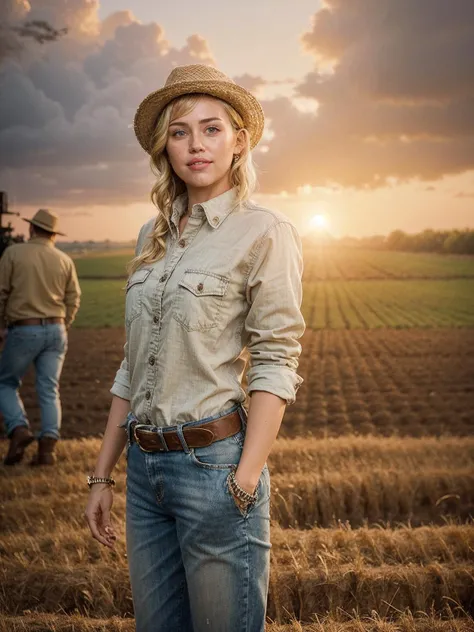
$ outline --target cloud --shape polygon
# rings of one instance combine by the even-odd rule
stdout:
[[[190,35],[182,49],[171,46],[165,37],[162,27],[156,23],[142,24],[128,10],[114,13],[101,22],[98,18],[98,2],[89,0],[32,0],[30,10],[10,0],[6,13],[1,15],[11,27],[29,19],[45,19],[56,28],[68,27],[68,34],[56,42],[42,46],[26,40],[21,49],[9,49],[0,68],[0,91],[3,97],[0,103],[0,188],[15,188],[18,203],[36,203],[39,199],[64,205],[74,205],[80,202],[115,203],[130,203],[149,194],[147,157],[137,143],[132,128],[133,118],[138,104],[150,92],[161,86],[174,65],[195,63],[215,63],[207,40],[196,34]]]
[[[301,39],[306,51],[314,55],[315,68],[296,89],[297,95],[316,100],[319,106],[316,114],[297,115],[289,99],[266,103],[265,110],[270,117],[274,138],[267,153],[260,158],[266,188],[275,188],[275,182],[283,188],[294,188],[298,181],[313,184],[335,181],[347,186],[376,186],[392,176],[406,181],[411,178],[432,179],[474,168],[474,5],[471,0],[419,0],[415,3],[408,0],[327,0],[313,18],[312,27]],[[289,156],[293,169],[287,169]]]
[[[287,78],[272,80],[246,73],[234,78],[261,98],[275,83],[294,84],[294,99],[283,97],[263,100],[268,126],[264,139],[268,151],[255,153],[261,176],[261,193],[295,192],[303,185],[319,186],[334,185],[363,188],[416,179],[432,180],[474,168],[474,5],[471,0],[327,0],[314,15],[310,29],[301,37],[302,45],[314,59],[314,70],[297,84]],[[151,178],[146,156],[137,143],[131,126],[137,105],[147,94],[162,85],[172,68],[179,64],[216,63],[208,41],[199,34],[190,34],[183,48],[173,46],[159,23],[142,24],[130,11],[119,11],[100,21],[98,0],[4,0],[0,9],[0,94],[0,188],[14,191],[18,203],[70,206],[89,203],[121,205],[148,198]],[[42,46],[27,38],[20,38],[13,28],[31,19],[48,20],[55,29],[68,28],[68,34]],[[303,100],[317,104],[314,109],[300,107]]]

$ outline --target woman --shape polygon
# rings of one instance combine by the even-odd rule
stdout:
[[[163,88],[146,96],[135,115],[135,131],[140,144],[149,153],[156,178],[151,197],[159,210],[157,216],[141,228],[127,286],[125,358],[116,376],[109,418],[93,477],[89,477],[90,495],[86,515],[93,536],[105,546],[114,547],[115,534],[110,522],[113,480],[109,477],[127,442],[127,499],[126,520],[127,548],[137,632],[263,632],[269,575],[269,512],[270,484],[266,461],[281,424],[285,406],[294,402],[301,379],[296,372],[304,323],[300,310],[302,262],[300,241],[293,226],[284,215],[259,207],[249,200],[255,181],[250,152],[260,139],[264,123],[262,108],[252,95],[213,67],[193,65],[174,68]],[[243,406],[246,396],[241,384],[248,352],[251,364],[247,375],[250,398],[248,413]]]

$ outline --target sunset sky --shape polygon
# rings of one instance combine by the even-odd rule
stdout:
[[[162,86],[171,69],[178,64],[212,63],[256,94],[263,104],[267,123],[265,137],[253,154],[261,177],[257,201],[288,214],[303,234],[314,227],[314,215],[324,215],[335,236],[381,234],[399,228],[412,232],[428,228],[474,227],[474,2],[470,0],[267,0],[240,0],[236,3],[211,0],[157,3],[146,0],[6,0],[1,4],[0,93],[0,189],[8,192],[11,209],[29,217],[41,206],[58,212],[68,239],[134,240],[140,226],[156,211],[148,200],[151,181],[147,157],[136,142],[131,125],[136,107],[149,92]],[[33,19],[46,19],[57,28],[68,27],[69,33],[56,42],[39,45],[23,38],[21,48],[12,27]],[[13,225],[23,232],[26,224],[15,218]]]

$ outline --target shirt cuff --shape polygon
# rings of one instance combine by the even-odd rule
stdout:
[[[119,397],[126,400],[130,401],[130,390],[129,373],[127,370],[120,368],[117,373],[112,387],[109,392]]]
[[[259,365],[250,368],[247,375],[248,387],[248,393],[255,391],[266,391],[276,395],[286,401],[288,406],[295,402],[297,391],[304,380],[293,370],[285,366],[279,365]]]

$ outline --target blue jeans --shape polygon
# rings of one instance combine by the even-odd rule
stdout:
[[[59,380],[67,348],[67,332],[63,324],[47,324],[43,325],[20,326],[8,329],[5,343],[0,358],[0,412],[3,414],[7,436],[10,436],[14,429],[21,425],[30,426],[18,391],[27,370],[32,363],[35,367],[36,377],[36,388],[41,414],[41,429],[38,438],[47,437],[59,439],[61,422],[61,409],[59,393]]]
[[[238,434],[205,447],[160,453],[145,453],[134,440],[127,448],[126,528],[128,558],[137,632],[263,632],[269,581],[270,533],[270,482],[268,468],[264,467],[258,485],[258,500],[248,511],[241,513],[228,489],[226,479],[232,468],[239,462],[245,435],[244,427]],[[226,412],[195,422],[184,423],[181,427],[191,427],[231,412]],[[130,423],[136,419],[129,413],[126,424],[130,441]],[[229,410],[238,410],[245,423],[245,411],[238,405]],[[148,426],[148,430],[157,431],[156,427]]]

